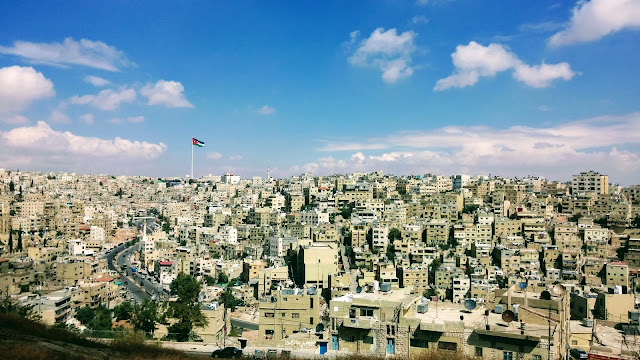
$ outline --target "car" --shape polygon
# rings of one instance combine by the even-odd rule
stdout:
[[[127,285],[128,285],[128,281],[125,281],[124,284]]]
[[[588,355],[586,351],[580,348],[574,348],[570,350],[570,354],[572,358],[577,359],[588,359]]]
[[[239,349],[234,347],[224,347],[226,348],[216,350],[212,353],[211,357],[216,358],[238,358],[242,357],[242,350]]]

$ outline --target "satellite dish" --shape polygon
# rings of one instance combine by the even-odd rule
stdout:
[[[526,289],[527,285],[527,283],[525,282],[519,282],[518,285],[518,287],[522,290]]]
[[[554,286],[553,290],[555,294],[560,296],[564,295],[566,290],[564,286],[560,284],[558,284]]]
[[[475,300],[471,299],[466,299],[464,302],[464,307],[468,310],[470,311],[476,308],[477,304]]]
[[[271,302],[273,302],[273,303],[277,302],[277,297],[273,296],[272,298],[271,296]]]
[[[322,333],[324,330],[324,325],[322,323],[318,323],[320,324],[317,324],[316,329],[315,328],[316,332],[317,333]]]
[[[362,292],[362,287],[358,286],[357,288],[356,286],[356,293],[358,293],[358,294]]]
[[[507,310],[502,313],[502,320],[507,323],[508,323],[512,322],[515,318],[515,314],[510,310]]]
[[[543,291],[542,291],[540,295],[540,299],[545,300],[551,300],[551,293],[549,291],[545,290]]]

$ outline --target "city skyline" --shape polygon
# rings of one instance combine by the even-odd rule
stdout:
[[[428,173],[515,176],[537,175],[568,182],[571,174],[592,169],[609,175],[613,183],[636,184],[640,167],[640,110],[637,105],[640,92],[637,50],[640,2],[633,0],[601,0],[524,4],[507,1],[435,0],[411,2],[380,1],[368,4],[289,2],[278,8],[260,2],[222,3],[97,3],[67,2],[64,7],[36,2],[3,3],[0,20],[5,25],[0,40],[0,167],[9,169],[158,176],[183,176],[190,172],[191,137],[207,142],[207,148],[195,149],[195,177],[230,172],[246,177],[266,174],[267,167],[278,179],[307,172],[323,174],[382,171],[399,175]]]

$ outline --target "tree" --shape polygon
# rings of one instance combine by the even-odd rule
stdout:
[[[580,217],[581,219],[582,215],[581,213],[577,213],[573,215],[567,219],[571,222],[577,222]]]
[[[388,244],[387,249],[386,255],[388,259],[392,261],[395,260],[395,248],[392,244]]]
[[[428,269],[428,283],[431,284],[435,284],[436,270],[440,267],[441,263],[440,259],[436,258],[429,264]]]
[[[631,225],[634,228],[640,228],[640,215],[638,215],[632,220]]]
[[[175,338],[179,341],[187,341],[194,327],[204,327],[208,322],[202,311],[200,303],[198,298],[202,288],[202,284],[196,280],[193,276],[185,274],[181,272],[172,282],[170,286],[171,294],[177,296],[177,300],[170,303],[167,312],[167,316],[178,321],[169,327],[169,332],[175,334]]]
[[[207,285],[211,286],[215,285],[215,280],[212,276],[208,275],[204,275],[203,280],[204,278],[204,281]]]
[[[101,305],[97,308],[95,312],[95,316],[89,321],[88,327],[94,330],[111,330],[113,325],[112,313],[111,310]]]
[[[233,312],[240,302],[232,293],[232,291],[228,288],[221,294],[219,299],[222,304],[224,304],[225,309],[231,309]]]
[[[94,309],[87,306],[83,307],[76,310],[76,313],[75,317],[81,324],[86,326],[93,319],[95,315],[95,311]]]
[[[393,244],[395,240],[397,240],[401,239],[401,234],[400,230],[396,228],[391,228],[393,229],[390,229],[388,234],[388,238],[391,244]]]
[[[15,190],[15,184],[12,179],[9,184],[9,190],[12,194]]]
[[[228,276],[224,273],[222,272],[219,272],[217,278],[217,282],[220,284],[225,284],[229,282]]]
[[[23,250],[22,241],[22,231],[20,228],[18,232],[18,237],[16,249],[19,251],[21,251]]]
[[[116,318],[116,321],[126,320],[130,320],[132,317],[134,310],[134,306],[128,301],[124,301],[124,302],[114,307],[113,311]]]
[[[155,331],[155,327],[156,323],[159,319],[157,303],[152,301],[146,298],[142,304],[136,304],[134,308],[134,315],[131,320],[131,322],[135,329],[143,331],[146,333],[152,333]]]
[[[8,242],[9,252],[12,253],[13,251],[13,232],[11,229],[9,232],[9,237]]]
[[[479,205],[465,205],[462,211],[463,214],[474,213],[479,207]]]

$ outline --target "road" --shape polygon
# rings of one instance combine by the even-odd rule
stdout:
[[[127,259],[135,249],[139,248],[139,243],[133,246],[125,249],[126,243],[123,243],[111,251],[107,256],[108,268],[119,273],[121,276],[120,282],[121,280],[127,289],[131,297],[133,297],[136,302],[141,302],[145,299],[151,298],[151,296],[137,285],[135,281],[120,270],[125,263],[125,255]],[[116,262],[119,266],[118,268],[114,264],[114,257],[116,258]]]
[[[249,330],[258,330],[259,328],[259,324],[254,322],[238,319],[233,317],[232,316],[230,321],[232,326],[241,328]]]

